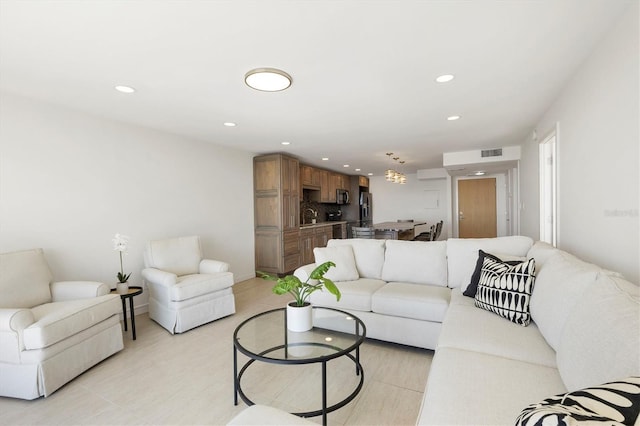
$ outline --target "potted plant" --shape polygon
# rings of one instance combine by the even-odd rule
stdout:
[[[128,291],[128,280],[131,274],[125,274],[123,270],[123,253],[126,252],[128,243],[129,241],[129,237],[117,233],[112,240],[114,245],[114,250],[119,252],[120,264],[120,272],[117,273],[118,283],[116,284],[117,294],[126,294]]]
[[[340,301],[341,294],[336,285],[329,279],[324,276],[329,269],[336,266],[333,262],[329,261],[316,267],[304,282],[294,275],[288,275],[282,278],[258,271],[258,275],[267,280],[275,281],[277,283],[272,287],[272,292],[279,295],[290,294],[295,299],[287,304],[287,328],[291,331],[309,331],[312,327],[312,308],[308,299],[313,292],[325,288],[332,294],[336,296],[337,301]]]

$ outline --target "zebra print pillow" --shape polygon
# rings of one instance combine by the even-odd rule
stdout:
[[[587,421],[591,425],[599,424],[606,425],[633,425],[639,420],[640,412],[640,377],[631,377],[625,380],[617,381],[548,398],[541,402],[531,405],[524,409],[517,419],[516,426],[531,426],[546,425],[544,426],[582,424]]]
[[[532,258],[526,261],[513,265],[488,257],[484,257],[477,293],[475,297],[475,306],[493,312],[519,325],[527,326],[532,321],[529,309],[529,303],[535,280],[535,260]]]

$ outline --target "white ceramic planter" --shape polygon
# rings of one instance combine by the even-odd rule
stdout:
[[[302,332],[309,331],[313,327],[312,314],[312,305],[309,303],[302,307],[293,306],[290,304],[296,302],[292,302],[286,305],[287,313],[287,329],[294,332]]]
[[[120,294],[127,294],[129,289],[129,287],[128,283],[117,283],[116,288],[117,293]]]

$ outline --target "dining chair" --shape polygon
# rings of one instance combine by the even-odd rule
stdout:
[[[429,231],[422,232],[415,236],[412,240],[415,241],[435,241],[436,227],[436,225],[432,225],[429,229]]]
[[[375,229],[370,227],[352,227],[352,232],[353,238],[370,239],[374,239],[375,237]]]
[[[436,224],[435,232],[434,234],[433,241],[437,241],[439,238],[440,237],[443,225],[443,221],[442,220]]]

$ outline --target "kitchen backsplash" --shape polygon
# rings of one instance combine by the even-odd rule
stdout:
[[[317,212],[317,222],[323,222],[327,221],[327,213],[335,213],[341,210],[340,206],[332,204],[325,204],[306,200],[302,200],[300,204],[300,224],[311,223],[311,219],[313,218],[313,213],[308,209],[311,209]]]

